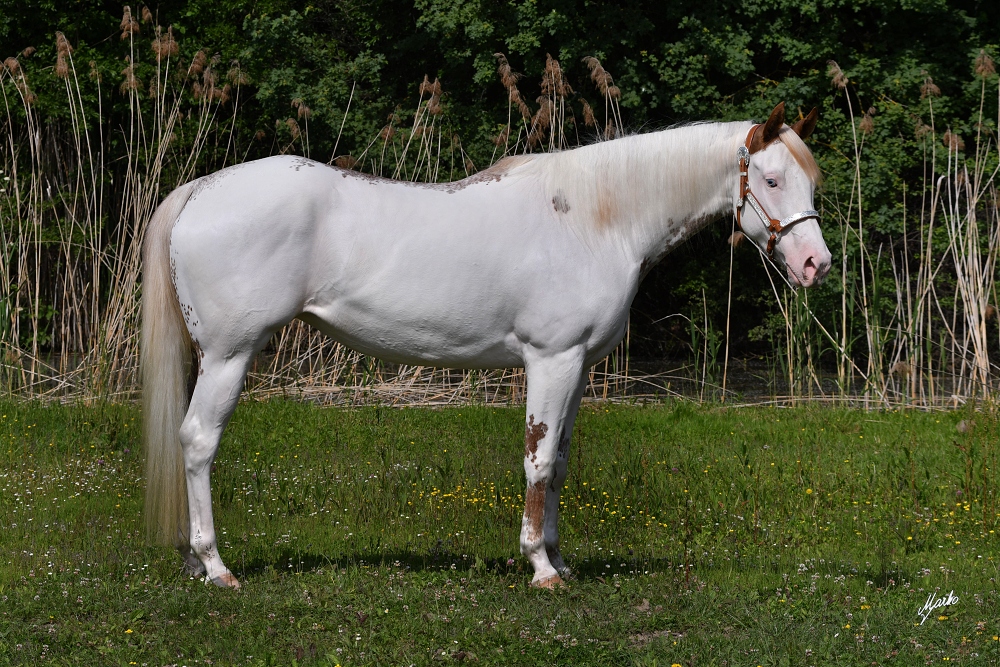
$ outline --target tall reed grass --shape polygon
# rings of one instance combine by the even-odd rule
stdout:
[[[920,199],[919,220],[907,220],[903,205],[903,233],[897,238],[875,245],[867,225],[861,166],[866,140],[874,125],[874,107],[857,117],[847,80],[835,62],[830,67],[831,80],[843,92],[852,127],[854,180],[846,202],[827,193],[821,195],[826,220],[832,219],[839,230],[840,308],[833,331],[824,327],[809,307],[807,291],[786,293],[782,313],[786,328],[781,366],[788,400],[824,398],[835,401],[859,401],[867,406],[913,405],[924,406],[956,406],[967,401],[993,397],[996,364],[990,356],[989,322],[996,319],[996,271],[1000,240],[1000,202],[997,189],[1000,160],[995,129],[1000,122],[990,123],[983,113],[987,96],[994,93],[986,86],[994,72],[992,60],[983,52],[975,63],[981,86],[975,138],[968,151],[960,137],[948,129],[942,134],[934,124],[934,99],[941,92],[928,76],[921,90],[931,119],[930,125],[916,124],[923,149],[923,178],[917,189]],[[824,382],[817,361],[821,358],[837,360],[834,383]],[[851,323],[859,321],[863,337],[850,335],[859,329]],[[893,294],[882,293],[891,286]]]
[[[247,151],[236,130],[247,78],[236,61],[225,63],[200,51],[185,62],[171,27],[142,26],[126,6],[122,20],[121,46],[125,67],[119,72],[102,71],[93,61],[82,67],[65,35],[55,34],[56,60],[51,70],[25,67],[33,49],[5,59],[0,74],[4,111],[0,140],[0,382],[6,391],[28,396],[67,399],[130,397],[136,392],[138,305],[141,283],[140,249],[146,224],[161,198],[177,185],[245,159]],[[839,229],[840,311],[835,318],[818,318],[806,292],[783,289],[781,274],[766,265],[783,325],[773,331],[767,383],[772,401],[861,401],[867,405],[951,405],[993,395],[993,377],[988,322],[997,315],[994,280],[1000,241],[996,137],[985,130],[984,110],[994,66],[984,54],[976,63],[982,84],[978,131],[968,151],[954,132],[940,133],[933,121],[934,82],[923,86],[932,121],[924,130],[925,170],[924,181],[904,196],[921,198],[920,215],[893,244],[872,248],[864,207],[861,163],[873,119],[871,110],[857,116],[846,78],[835,65],[830,73],[848,105],[854,136],[855,179],[847,199],[821,193],[824,216]],[[277,334],[251,371],[246,390],[253,396],[292,395],[329,403],[384,403],[517,402],[524,399],[523,370],[463,371],[387,364],[351,351],[296,320]],[[571,87],[559,62],[548,56],[534,105],[523,99],[521,80],[503,54],[496,54],[499,80],[508,97],[507,121],[496,128],[491,163],[513,154],[567,149],[586,141],[612,138],[625,133],[618,86],[596,57],[584,59],[598,103],[593,104]],[[331,164],[391,178],[430,182],[461,179],[489,165],[474,163],[448,113],[447,94],[441,82],[424,77],[412,110],[395,109],[380,132],[356,155],[333,153]],[[588,396],[604,399],[641,394],[684,394],[705,400],[727,396],[728,329],[710,320],[704,297],[699,312],[689,313],[690,359],[674,371],[649,375],[630,369],[629,334],[618,348],[592,370]],[[292,99],[293,116],[276,122],[274,151],[310,155],[310,108],[302,99]],[[40,110],[35,86],[62,91],[63,103]],[[107,108],[126,101],[125,121],[108,124]]]

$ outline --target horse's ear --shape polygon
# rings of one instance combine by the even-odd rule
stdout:
[[[778,134],[783,126],[785,117],[785,107],[784,102],[780,102],[772,111],[767,121],[755,133],[750,148],[750,153],[754,153],[764,148],[778,138]]]
[[[818,120],[818,110],[814,107],[806,116],[795,123],[790,128],[804,140],[808,138],[811,135],[815,128]]]

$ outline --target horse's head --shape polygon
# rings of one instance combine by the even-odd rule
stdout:
[[[803,141],[814,129],[818,116],[815,109],[807,116],[790,127],[784,124],[784,103],[779,103],[764,124],[753,127],[739,153],[741,177],[736,201],[737,218],[744,234],[784,267],[792,284],[808,287],[821,281],[830,270],[831,254],[824,241],[818,223],[819,217],[814,208],[814,191],[820,175],[814,159]]]

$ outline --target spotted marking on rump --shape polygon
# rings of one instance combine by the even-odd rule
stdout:
[[[223,169],[198,179],[195,182],[187,202],[194,202],[203,191],[211,190],[220,184],[224,178],[245,167],[248,163],[240,163]]]
[[[548,426],[543,422],[539,421],[536,425],[534,421],[534,415],[530,415],[525,428],[525,457],[530,459],[532,463],[535,463],[538,444],[545,436],[548,430]]]
[[[528,486],[526,493],[525,511],[524,515],[527,521],[527,539],[532,542],[542,539],[543,534],[542,530],[543,526],[545,498],[546,498],[546,486],[545,482],[540,480]]]

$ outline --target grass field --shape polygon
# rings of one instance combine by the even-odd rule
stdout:
[[[287,401],[241,405],[225,438],[212,480],[223,556],[245,586],[240,592],[216,589],[181,574],[179,558],[166,548],[145,546],[141,519],[142,483],[138,409],[130,405],[51,406],[5,402],[0,411],[0,664],[176,665],[396,665],[468,663],[514,665],[887,665],[1000,663],[997,526],[997,422],[985,413],[866,412],[830,409],[698,408],[682,402],[651,407],[584,405],[578,422],[561,519],[564,553],[577,576],[557,592],[529,590],[530,570],[517,551],[523,496],[523,410],[468,407],[445,409],[320,409]],[[931,613],[921,626],[918,612],[931,593],[945,598],[952,590],[959,601]]]

